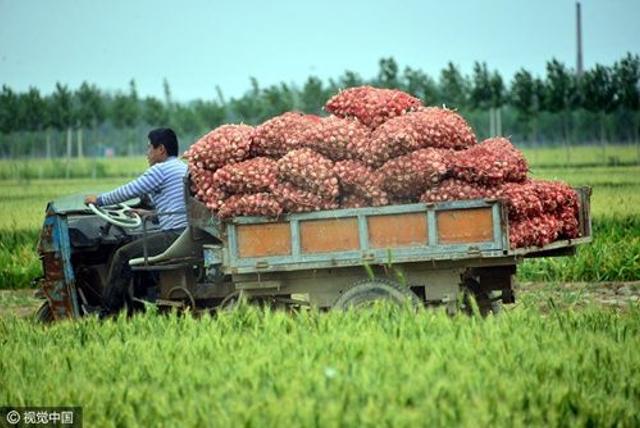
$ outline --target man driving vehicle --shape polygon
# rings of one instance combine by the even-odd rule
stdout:
[[[85,204],[93,204],[99,207],[121,203],[134,198],[150,197],[155,206],[158,217],[160,231],[149,234],[146,239],[140,238],[126,244],[116,250],[109,269],[106,283],[103,293],[103,306],[100,315],[104,316],[118,311],[122,308],[126,291],[132,276],[129,260],[144,256],[143,241],[145,241],[149,256],[156,255],[166,250],[184,230],[187,224],[183,178],[187,172],[187,166],[178,159],[178,140],[174,131],[168,128],[158,128],[149,132],[148,137],[149,141],[147,155],[149,167],[143,174],[134,180],[112,191],[96,195],[86,195]],[[169,212],[179,212],[179,214],[161,215]]]

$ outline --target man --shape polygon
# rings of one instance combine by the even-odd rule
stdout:
[[[127,201],[133,198],[149,196],[154,203],[161,231],[147,235],[146,244],[149,255],[156,255],[166,250],[182,232],[186,228],[187,224],[183,178],[187,172],[187,166],[177,158],[178,152],[178,141],[175,132],[168,128],[159,128],[149,132],[148,137],[149,141],[147,155],[148,162],[150,167],[138,178],[110,192],[85,196],[85,204],[93,204],[97,206],[111,205]],[[103,296],[104,306],[101,316],[120,310],[124,303],[124,299],[132,274],[128,261],[144,255],[143,237],[124,245],[115,252],[108,274]],[[162,213],[177,211],[181,214],[162,215]]]

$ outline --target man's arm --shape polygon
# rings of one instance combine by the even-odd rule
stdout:
[[[149,168],[138,178],[110,192],[100,194],[95,199],[95,205],[101,206],[106,205],[111,205],[127,201],[127,200],[150,193],[158,189],[162,183],[164,178],[159,164]],[[84,199],[87,201],[91,195]]]

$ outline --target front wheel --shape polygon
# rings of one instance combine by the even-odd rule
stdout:
[[[360,308],[370,306],[378,301],[384,301],[399,305],[408,304],[417,309],[420,305],[420,300],[410,289],[390,280],[382,279],[368,279],[355,284],[340,296],[333,305],[333,309],[342,310],[353,308]]]

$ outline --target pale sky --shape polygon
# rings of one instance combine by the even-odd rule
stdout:
[[[297,1],[153,0],[0,0],[0,82],[20,92],[33,85],[50,94],[57,80],[75,89],[85,80],[109,91],[127,90],[129,80],[135,78],[140,96],[153,95],[162,96],[162,79],[168,79],[175,99],[182,101],[215,97],[215,85],[220,85],[226,97],[238,96],[249,89],[249,76],[255,76],[263,87],[284,81],[301,86],[311,73],[324,80],[337,77],[347,69],[354,70],[365,78],[375,77],[380,57],[394,56],[401,68],[408,66],[422,69],[436,79],[447,61],[452,61],[470,74],[474,60],[486,61],[490,69],[497,69],[508,79],[521,67],[543,76],[546,62],[554,57],[574,68],[576,53],[575,24],[575,0],[455,0],[366,1],[328,0],[308,2]],[[586,69],[596,63],[611,65],[627,52],[640,53],[640,0],[582,0],[584,62]]]

